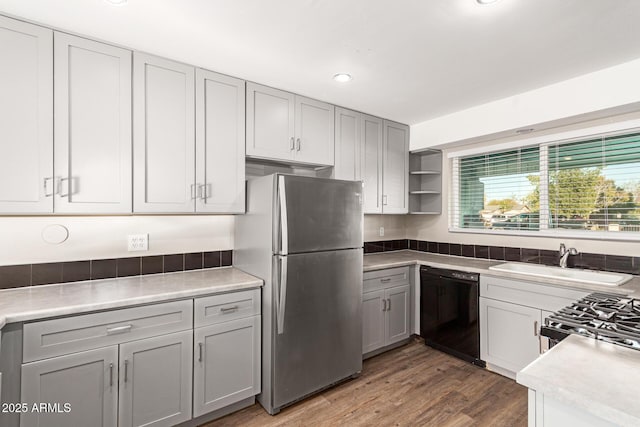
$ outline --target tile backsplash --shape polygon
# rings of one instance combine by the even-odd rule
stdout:
[[[181,271],[228,266],[232,266],[232,251],[228,250],[218,251],[200,252],[139,257],[86,260],[78,261],[0,266],[0,289],[42,285],[55,283],[102,279]]]
[[[408,240],[397,240],[364,242],[364,253],[371,253],[406,249],[448,255],[485,259],[523,262],[557,266],[559,262],[558,252],[549,250],[525,248],[479,245],[470,245],[453,243],[424,241],[407,239]],[[570,267],[617,272],[632,274],[640,274],[640,257],[611,255],[588,253],[581,253],[568,258],[568,266]]]

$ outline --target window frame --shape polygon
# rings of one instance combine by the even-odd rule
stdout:
[[[640,241],[640,232],[575,230],[555,228],[548,228],[550,211],[549,206],[548,180],[549,176],[549,161],[548,154],[550,146],[565,144],[592,138],[603,138],[614,137],[630,133],[640,133],[640,120],[631,120],[620,123],[616,123],[565,132],[539,136],[486,147],[448,153],[447,157],[449,161],[450,181],[448,211],[448,231],[453,233],[513,236],[548,238],[563,238],[581,240]],[[459,215],[460,177],[459,162],[462,157],[492,153],[511,150],[515,148],[535,147],[539,147],[540,201],[540,230],[521,231],[517,230],[503,230],[468,228],[459,227]]]

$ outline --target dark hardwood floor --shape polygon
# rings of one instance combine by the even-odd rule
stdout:
[[[421,426],[527,426],[527,389],[511,380],[425,346],[419,338],[411,343],[365,361],[362,375],[358,378],[344,383],[285,409],[275,416],[270,416],[257,404],[207,424],[206,427],[225,426]]]

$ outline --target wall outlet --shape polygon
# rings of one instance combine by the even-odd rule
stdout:
[[[128,235],[128,251],[148,251],[148,234],[137,234],[135,235]]]
[[[380,227],[379,230],[379,236],[382,237],[384,236],[384,227]]]

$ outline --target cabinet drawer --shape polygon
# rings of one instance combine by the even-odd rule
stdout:
[[[246,291],[236,292],[195,299],[195,316],[194,327],[199,327],[212,324],[219,323],[255,315],[260,313],[260,288]]]
[[[363,278],[363,291],[365,292],[380,289],[382,289],[405,284],[409,284],[409,267],[398,267],[400,268],[395,268],[380,270],[365,272]]]
[[[480,275],[480,295],[487,298],[519,304],[524,306],[533,307],[549,311],[556,311],[585,296],[589,293],[581,290],[557,287],[545,285],[533,282],[523,281],[486,275]]]
[[[191,299],[187,300],[89,314],[24,324],[23,333],[23,361],[28,362],[81,351],[168,333],[191,329],[193,324],[193,303]]]

